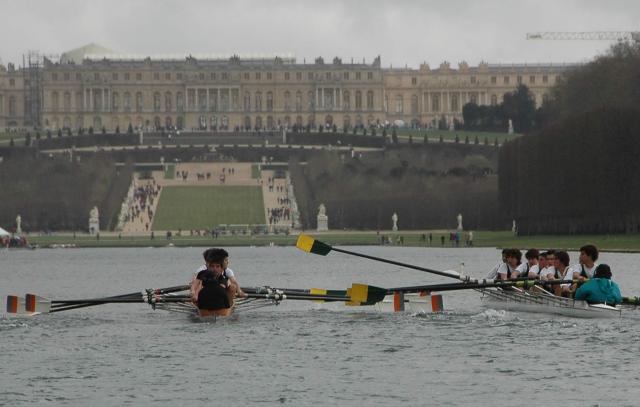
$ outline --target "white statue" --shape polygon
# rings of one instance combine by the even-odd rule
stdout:
[[[398,218],[397,213],[394,212],[391,219],[392,219],[393,224],[392,229],[394,231],[398,231],[398,227],[397,224]]]
[[[328,217],[326,214],[326,209],[325,205],[321,203],[319,206],[318,210],[317,221],[317,231],[328,231]]]
[[[454,120],[452,117],[449,122],[449,131],[454,131],[455,129],[455,125]]]
[[[516,221],[514,218],[512,225],[512,231],[514,235],[517,234],[517,228]]]
[[[511,119],[509,119],[508,122],[508,134],[513,134],[514,132],[513,124]]]
[[[462,219],[463,219],[461,214],[458,214],[457,217],[457,230],[463,230]]]
[[[89,217],[89,233],[93,235],[99,233],[100,231],[99,218],[99,211],[96,205],[90,210]]]
[[[16,218],[16,234],[20,234],[22,233],[21,224],[21,216],[18,214]]]

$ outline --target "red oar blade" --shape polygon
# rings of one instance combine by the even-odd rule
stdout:
[[[26,294],[25,298],[26,304],[25,308],[27,312],[32,313],[49,313],[51,309],[51,300],[43,297],[38,296],[34,294]]]

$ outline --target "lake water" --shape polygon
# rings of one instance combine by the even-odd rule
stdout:
[[[144,304],[115,304],[26,318],[0,317],[0,406],[41,405],[104,406],[274,404],[296,405],[385,405],[502,406],[529,405],[598,406],[640,406],[640,319],[588,320],[507,312],[482,308],[477,292],[453,292],[444,294],[445,314],[384,314],[332,304],[326,305],[293,301],[239,315],[236,319],[211,323],[195,323],[185,315],[154,311]],[[142,249],[79,249],[0,252],[0,296],[33,292],[55,299],[82,298],[128,293],[140,289],[185,284],[200,263],[202,248]],[[291,248],[245,248],[231,248],[231,266],[242,286],[268,285],[295,288],[321,287],[343,289],[358,281],[383,287],[455,281],[445,278],[334,252],[323,258]],[[439,249],[363,247],[352,250],[436,269],[456,269],[464,261],[467,274],[482,278],[497,262],[501,253],[491,249]],[[603,253],[600,261],[610,264],[624,295],[640,295],[640,283],[636,277],[640,255]]]

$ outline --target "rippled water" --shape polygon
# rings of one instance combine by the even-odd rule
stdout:
[[[221,405],[255,403],[301,405],[386,405],[503,406],[524,405],[607,406],[640,406],[640,319],[588,320],[507,312],[481,308],[478,294],[471,292],[444,293],[444,315],[381,314],[371,311],[295,301],[239,315],[235,319],[213,323],[196,323],[183,315],[154,311],[142,304],[107,305],[29,318],[0,318],[0,405]],[[185,284],[200,261],[201,248],[85,249],[0,252],[0,295],[34,292],[56,299],[114,295],[146,288]],[[344,288],[357,281],[385,287],[453,280],[335,253],[325,257],[309,255],[292,248],[232,248],[232,265],[242,286],[270,285],[297,288]],[[500,252],[489,249],[435,249],[363,247],[354,250],[438,269],[456,268],[464,261],[467,273],[481,278],[496,262]],[[601,260],[610,264],[624,294],[640,294],[636,268],[640,255],[604,253]]]

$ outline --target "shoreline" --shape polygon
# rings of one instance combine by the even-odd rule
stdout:
[[[592,235],[562,235],[516,236],[510,231],[473,231],[473,245],[466,245],[463,240],[457,245],[449,239],[451,231],[441,230],[423,230],[419,231],[335,231],[323,232],[307,231],[303,232],[329,244],[339,246],[369,246],[413,247],[461,249],[468,248],[492,248],[501,249],[506,247],[525,248],[578,250],[584,244],[595,244],[602,252],[640,253],[640,234]],[[217,239],[210,236],[173,235],[169,240],[164,233],[159,231],[153,240],[149,234],[120,234],[116,232],[102,232],[99,237],[86,234],[77,234],[67,232],[46,235],[32,234],[25,235],[30,245],[40,248],[92,248],[109,247],[113,248],[158,247],[267,246],[295,246],[298,234],[256,235],[220,235]],[[383,236],[391,243],[381,244]],[[430,232],[433,238],[430,245],[428,238]],[[443,245],[441,237],[445,238]]]

